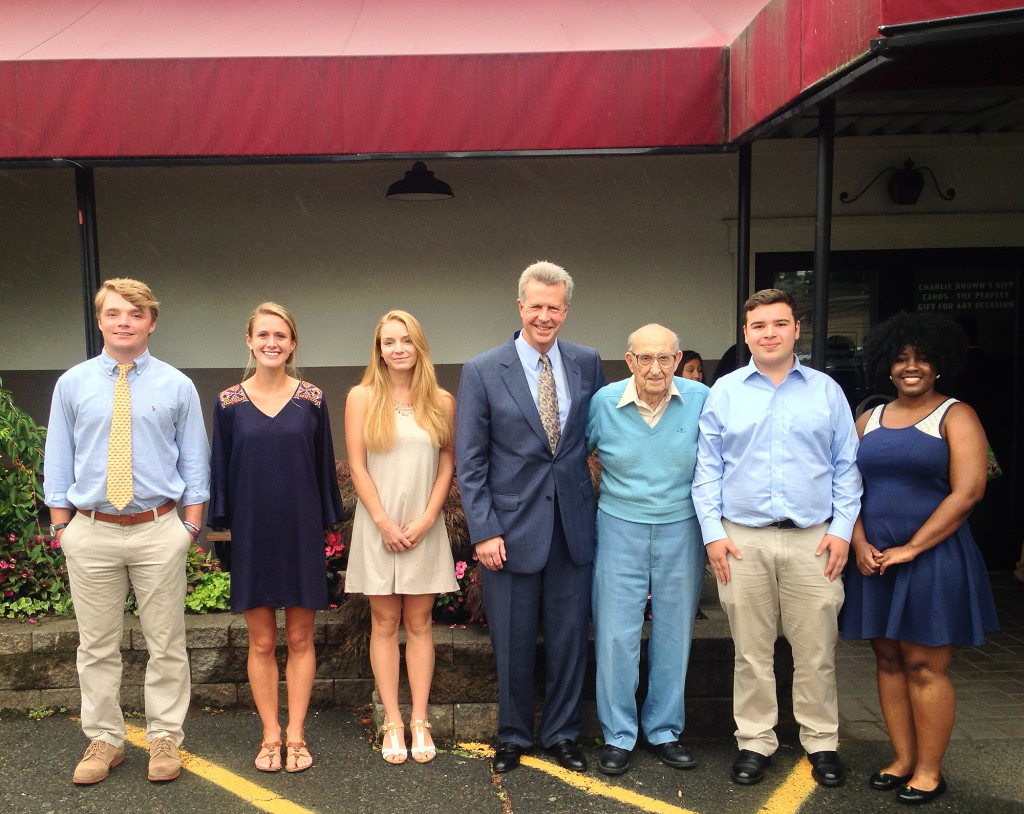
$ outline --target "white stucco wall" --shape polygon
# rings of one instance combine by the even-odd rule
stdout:
[[[407,160],[315,165],[96,169],[101,276],[135,276],[150,283],[163,305],[151,346],[159,357],[181,368],[228,367],[245,364],[244,321],[255,303],[274,298],[294,310],[301,331],[301,364],[308,366],[363,365],[376,319],[389,307],[404,307],[423,321],[436,363],[456,363],[505,340],[518,325],[514,287],[521,268],[541,257],[563,264],[576,278],[577,289],[564,336],[597,347],[604,358],[620,358],[628,332],[647,321],[661,321],[678,332],[684,344],[714,359],[734,340],[736,155],[471,159],[430,160],[428,167],[455,188],[455,199],[436,203],[390,202],[382,197],[388,185],[412,165]],[[838,140],[836,149],[834,249],[1024,245],[1024,137],[1010,136]],[[0,170],[0,370],[63,369],[84,358],[82,302],[73,172],[65,170]],[[754,148],[752,249],[756,252],[813,249],[815,141],[760,142]],[[888,201],[881,181],[852,206],[838,204],[839,191],[858,192],[879,169],[908,157],[935,170],[943,187],[956,187],[956,199],[948,204],[927,187],[916,207],[897,207]]]

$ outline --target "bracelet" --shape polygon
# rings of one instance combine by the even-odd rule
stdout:
[[[197,540],[200,534],[201,530],[197,525],[188,521],[183,521],[183,525],[185,526],[193,540],[193,541]]]

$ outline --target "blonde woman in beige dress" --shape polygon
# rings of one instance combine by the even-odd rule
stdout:
[[[400,623],[406,629],[406,662],[412,702],[411,718],[412,758],[426,764],[436,756],[426,713],[434,665],[432,611],[437,593],[458,590],[447,531],[441,511],[454,476],[454,397],[438,386],[422,327],[410,313],[392,309],[381,318],[376,328],[371,356],[361,383],[351,390],[346,403],[345,430],[352,480],[358,495],[345,591],[367,595],[371,609],[370,661],[386,718],[383,729],[382,756],[387,763],[404,764],[408,754],[398,700],[400,658],[398,636]]]

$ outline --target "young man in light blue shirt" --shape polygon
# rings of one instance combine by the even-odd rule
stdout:
[[[184,629],[185,564],[187,552],[199,533],[204,503],[209,499],[209,449],[198,395],[192,382],[176,369],[151,357],[147,340],[155,328],[159,306],[148,286],[133,279],[108,279],[96,295],[95,309],[105,348],[101,354],[68,370],[57,382],[52,401],[44,460],[44,502],[50,507],[51,531],[64,551],[80,637],[77,660],[82,699],[81,726],[90,743],[72,778],[77,785],[100,783],[124,758],[125,725],[119,702],[124,604],[130,586],[134,591],[149,655],[144,686],[149,748],[148,780],[169,781],[181,774],[178,749],[183,738],[182,726],[190,699],[190,680]],[[116,453],[110,441],[119,366],[125,370],[130,401],[130,477],[130,487],[116,495],[108,481],[108,456]],[[182,503],[184,520],[173,510]]]
[[[692,493],[711,567],[719,581],[719,597],[728,617],[736,651],[733,702],[739,751],[732,766],[731,779],[744,785],[759,782],[778,743],[774,730],[778,717],[773,659],[779,625],[792,647],[794,664],[793,709],[815,781],[826,786],[840,786],[846,774],[837,754],[838,724],[834,655],[838,635],[837,616],[844,599],[841,577],[863,489],[855,460],[857,440],[852,414],[841,388],[827,375],[801,365],[793,353],[800,329],[791,295],[777,288],[758,291],[745,302],[744,337],[753,357],[748,365],[715,382],[701,415],[698,457]]]

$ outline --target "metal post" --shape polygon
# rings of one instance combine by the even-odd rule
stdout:
[[[815,226],[814,283],[814,303],[811,365],[818,370],[825,370],[828,326],[828,309],[833,180],[835,121],[835,100],[830,98],[822,103],[819,108],[817,168],[817,194]]]
[[[75,165],[75,179],[80,243],[85,329],[86,358],[91,358],[99,354],[103,347],[102,338],[96,321],[93,301],[94,296],[100,285],[95,191],[93,169]]]
[[[744,143],[739,150],[738,206],[737,221],[737,289],[736,368],[743,366],[748,361],[748,352],[744,339],[743,331],[744,317],[743,306],[749,295],[749,283],[750,231],[752,188],[751,178],[752,158],[752,149],[750,143]]]

